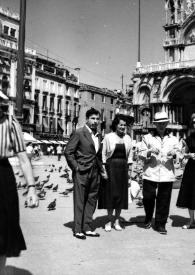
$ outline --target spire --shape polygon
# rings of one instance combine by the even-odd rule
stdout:
[[[138,55],[137,68],[141,67],[141,55],[140,53],[141,49],[140,51],[141,47],[141,3],[140,1],[142,0],[139,0],[138,5]]]

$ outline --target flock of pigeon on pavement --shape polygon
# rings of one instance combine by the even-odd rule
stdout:
[[[70,169],[67,167],[65,167],[64,170],[62,166],[58,167],[57,168],[54,164],[50,164],[48,169],[43,170],[48,173],[46,176],[45,180],[40,180],[40,176],[35,176],[34,178],[35,182],[35,186],[39,200],[45,200],[48,189],[49,190],[56,192],[58,191],[58,184],[54,185],[53,183],[50,183],[50,179],[51,173],[56,172],[60,173],[59,177],[61,178],[65,178],[67,183],[72,184],[73,184],[73,181],[70,174]],[[28,192],[27,183],[22,183],[22,180],[19,180],[25,176],[19,171],[16,171],[15,174],[17,182],[17,187],[18,191],[23,189],[25,191],[21,194],[26,197]],[[56,197],[54,200],[49,203],[47,207],[48,211],[55,210],[56,208]],[[59,192],[60,195],[64,196],[68,196],[69,193],[73,191],[73,187],[65,189],[63,192]],[[27,202],[26,200],[23,206],[28,207]]]

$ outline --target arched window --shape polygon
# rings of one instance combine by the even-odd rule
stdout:
[[[139,100],[139,104],[143,104],[148,105],[150,102],[150,90],[147,86],[144,86],[140,87],[138,94],[139,98],[138,96]]]

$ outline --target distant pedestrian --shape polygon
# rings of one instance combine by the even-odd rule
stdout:
[[[140,153],[140,157],[144,160],[143,175],[143,202],[146,216],[145,219],[145,228],[148,229],[152,226],[152,219],[155,206],[156,204],[155,219],[155,230],[161,234],[167,234],[166,225],[167,220],[169,212],[173,182],[175,181],[174,166],[174,160],[179,152],[179,145],[178,140],[175,136],[171,135],[166,132],[166,128],[169,121],[167,113],[163,112],[156,112],[153,123],[156,125],[156,130],[154,133],[154,135],[148,134],[143,137]]]
[[[51,150],[50,145],[47,145],[47,155],[50,156],[51,152],[50,154]]]
[[[63,145],[59,144],[56,149],[57,151],[57,153],[58,161],[62,160],[61,159],[61,157],[63,150],[62,146]]]
[[[34,149],[31,142],[29,142],[28,144],[27,142],[26,151],[27,155],[30,161],[31,162],[34,155]]]
[[[185,168],[183,176],[179,193],[176,205],[179,207],[184,208],[188,208],[190,218],[189,223],[183,226],[183,229],[188,229],[195,228],[194,211],[195,213],[195,114],[192,114],[191,119],[191,123],[190,130],[188,134],[188,136],[185,142],[186,143],[185,148],[184,158],[188,160],[186,165]]]
[[[20,226],[19,217],[19,209],[18,196],[15,176],[12,167],[9,162],[8,158],[14,156],[15,153],[19,159],[19,163],[28,185],[27,202],[27,206],[32,207],[38,206],[38,199],[36,195],[34,177],[29,159],[27,155],[22,133],[21,128],[17,120],[13,116],[8,116],[5,112],[6,102],[8,99],[0,90],[0,176],[0,246],[0,274],[4,274],[5,270],[6,258],[19,256],[21,251],[26,249],[26,245],[24,239]]]

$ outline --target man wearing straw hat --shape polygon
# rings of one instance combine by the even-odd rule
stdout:
[[[166,129],[169,121],[168,116],[166,112],[157,112],[154,117],[153,123],[157,126],[153,135],[149,134],[145,135],[143,138],[141,146],[140,155],[144,162],[143,177],[143,201],[145,213],[145,228],[148,229],[152,226],[152,219],[154,211],[155,205],[156,205],[154,229],[161,234],[167,234],[166,225],[167,219],[169,214],[169,210],[171,198],[172,188],[173,182],[175,181],[174,166],[174,160],[179,152],[179,143],[177,138],[173,135],[169,135]]]

